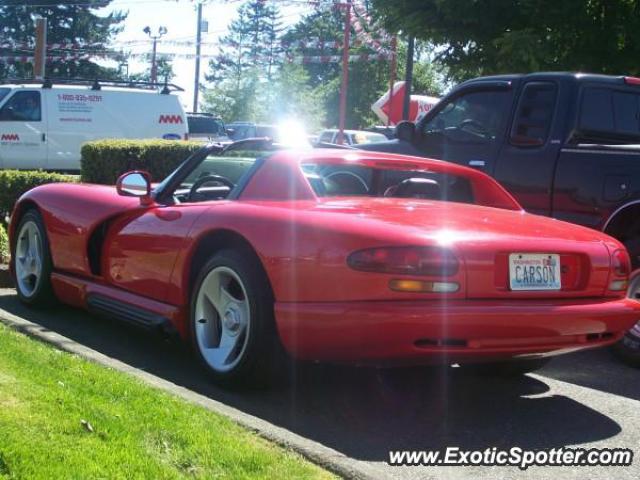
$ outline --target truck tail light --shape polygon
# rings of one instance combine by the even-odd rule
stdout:
[[[613,252],[611,259],[611,268],[612,274],[609,286],[609,291],[626,291],[628,284],[628,280],[631,270],[631,264],[630,259],[626,250],[618,249]]]
[[[636,77],[625,76],[624,79],[625,84],[629,85],[633,85],[640,86],[640,78]]]
[[[350,268],[360,271],[406,275],[447,277],[458,273],[459,263],[452,251],[438,247],[381,247],[356,251],[349,255],[347,262]]]

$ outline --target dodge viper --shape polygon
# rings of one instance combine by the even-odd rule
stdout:
[[[278,150],[253,154],[248,145],[207,146],[187,159],[158,185],[143,170],[123,174],[115,187],[84,184],[49,184],[28,191],[16,205],[10,222],[11,267],[21,301],[36,306],[58,301],[154,330],[173,332],[192,344],[196,355],[217,382],[250,384],[268,376],[278,350],[301,360],[383,366],[420,365],[438,362],[463,365],[517,366],[518,371],[532,371],[553,355],[614,343],[640,319],[640,303],[625,297],[630,267],[629,257],[620,242],[597,231],[526,213],[510,194],[488,176],[476,170],[435,160],[352,150]]]

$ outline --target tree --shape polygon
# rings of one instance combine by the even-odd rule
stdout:
[[[434,43],[440,50],[439,59],[448,69],[452,77],[459,80],[483,74],[548,70],[566,70],[613,74],[640,74],[640,65],[637,60],[640,55],[640,3],[636,0],[483,0],[408,0],[401,2],[389,0],[372,0],[374,8],[392,31],[402,30],[417,37]]]
[[[232,79],[225,79],[217,82],[211,87],[204,89],[203,96],[203,105],[202,110],[221,117],[226,122],[230,122],[238,120],[250,120],[257,121],[264,120],[258,106],[257,97],[255,93],[259,82],[258,76],[254,71],[245,69],[245,73],[238,83]]]
[[[164,82],[165,78],[169,82],[176,76],[173,70],[173,66],[169,58],[158,54],[156,61],[157,67],[157,76],[158,82]],[[131,74],[128,78],[135,81],[142,81],[151,82],[151,53],[147,57],[149,65],[144,72]]]
[[[2,42],[12,44],[16,47],[0,49],[0,56],[32,56],[35,42],[35,18],[39,16],[48,19],[48,43],[70,43],[86,47],[81,50],[53,51],[47,52],[53,56],[65,54],[99,52],[105,50],[111,37],[122,30],[121,24],[127,15],[120,12],[113,12],[105,16],[97,15],[95,11],[110,4],[112,0],[85,0],[81,3],[75,0],[38,0],[36,5],[30,5],[25,1],[9,0],[2,3],[0,7],[0,27]],[[105,69],[89,59],[80,60],[60,60],[46,64],[46,75],[53,77],[81,77],[85,78],[112,77],[117,73],[112,69]],[[32,66],[24,63],[8,64],[0,62],[0,78],[10,77],[32,77]]]
[[[310,85],[308,74],[302,66],[291,63],[286,63],[280,68],[271,93],[278,101],[273,103],[267,113],[267,117],[272,123],[290,119],[299,121],[303,124],[308,132],[317,131],[324,126],[325,108],[321,94]]]
[[[281,63],[281,50],[279,38],[281,27],[280,14],[278,8],[261,0],[250,0],[239,7],[237,17],[230,24],[228,28],[229,33],[220,40],[221,46],[218,56],[209,63],[209,73],[205,78],[214,85],[204,95],[205,109],[212,110],[226,120],[249,119],[260,119],[270,107],[273,99],[269,95],[272,81]],[[266,88],[256,88],[262,83]],[[224,115],[234,115],[229,118]]]
[[[362,128],[380,122],[371,109],[371,105],[389,89],[390,67],[388,60],[374,62],[355,62],[349,64],[349,86],[347,92],[347,111],[346,124],[348,128]],[[344,12],[336,9],[330,10],[319,10],[306,16],[283,36],[283,43],[290,47],[289,55],[300,56],[341,55],[342,49],[330,49],[325,46],[332,43],[342,45],[344,25]],[[342,67],[341,63],[310,63],[303,66],[315,97],[321,99],[326,113],[322,124],[329,126],[337,126],[338,122]],[[414,92],[440,95],[444,89],[443,79],[437,72],[437,66],[432,63],[418,60],[415,67],[414,78]],[[354,40],[350,50],[351,54],[376,53],[357,39],[354,29],[350,33]],[[403,77],[407,50],[401,42],[398,49],[398,80]],[[420,43],[419,50],[425,58],[428,52],[427,43]],[[375,36],[375,24],[370,33]]]

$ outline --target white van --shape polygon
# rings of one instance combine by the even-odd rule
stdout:
[[[185,114],[178,97],[170,92],[181,89],[172,85],[162,85],[139,82],[86,82],[70,81],[29,83],[0,85],[0,168],[62,170],[71,171],[80,169],[80,150],[83,143],[92,140],[109,138],[162,139],[187,139],[187,123]]]

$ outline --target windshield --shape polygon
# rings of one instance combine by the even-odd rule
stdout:
[[[353,134],[353,144],[378,143],[388,141],[387,137],[381,134],[372,132],[357,132]]]
[[[317,196],[321,197],[340,196],[358,196],[408,198],[442,200],[465,203],[474,203],[474,197],[471,183],[467,178],[456,175],[432,172],[423,170],[389,169],[381,169],[358,165],[338,164],[304,163],[302,169]]]
[[[193,116],[188,118],[188,126],[190,134],[205,134],[222,135],[226,134],[224,125],[221,120],[208,117]]]
[[[214,176],[229,180],[232,184],[236,185],[242,176],[255,162],[258,157],[263,154],[257,152],[253,153],[245,151],[229,152],[221,156],[214,154],[207,156],[184,180],[179,188],[189,188],[198,180],[208,177]],[[212,183],[220,183],[220,181],[213,180]]]
[[[231,124],[227,126],[232,131],[229,136],[235,141],[241,140],[246,138],[250,138],[255,136],[255,126],[247,124]]]
[[[0,88],[0,102],[2,102],[7,95],[11,92],[11,89],[9,88]]]

